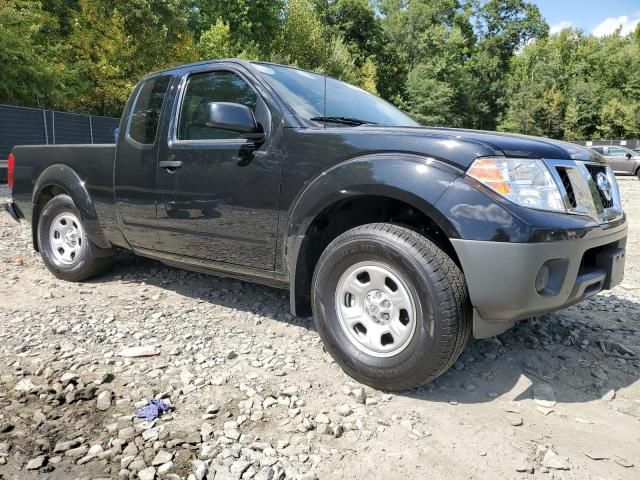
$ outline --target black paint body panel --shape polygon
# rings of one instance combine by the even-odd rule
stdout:
[[[288,284],[295,265],[296,245],[316,215],[335,202],[362,195],[388,196],[408,203],[432,218],[450,238],[517,243],[536,242],[574,238],[601,228],[590,218],[519,208],[463,175],[477,156],[507,156],[602,161],[593,151],[565,142],[491,132],[435,128],[374,126],[317,128],[298,118],[249,64],[238,59],[189,65],[151,75],[170,75],[172,79],[162,111],[155,146],[141,148],[128,140],[126,131],[133,100],[128,101],[121,121],[119,143],[115,145],[15,147],[16,162],[14,202],[29,221],[41,190],[53,184],[71,195],[89,224],[92,240],[102,246],[115,245],[193,269],[218,272],[280,286]],[[248,80],[262,101],[262,116],[256,115],[265,132],[265,142],[257,144],[250,140],[212,143],[177,142],[174,133],[180,97],[189,74],[217,69],[232,70]],[[182,167],[175,172],[161,168],[159,161],[182,161]]]

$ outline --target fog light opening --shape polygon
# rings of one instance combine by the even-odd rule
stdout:
[[[535,281],[535,285],[536,291],[540,294],[544,294],[547,290],[549,284],[550,278],[550,268],[545,264],[541,266],[541,267],[536,277]]]

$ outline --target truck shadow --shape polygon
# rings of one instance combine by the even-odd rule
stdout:
[[[640,304],[609,293],[599,295],[568,309],[535,319],[518,322],[514,328],[497,337],[483,340],[471,339],[460,358],[449,371],[430,384],[400,393],[400,395],[427,401],[457,403],[507,402],[531,399],[534,386],[544,382],[552,386],[558,403],[585,402],[611,398],[611,393],[631,386],[637,395],[640,389]],[[313,318],[295,318],[289,312],[289,296],[287,291],[231,279],[205,275],[167,266],[159,262],[125,254],[111,273],[95,280],[99,283],[120,280],[159,287],[187,297],[287,323],[315,331]],[[625,400],[619,395],[613,402],[622,411],[640,418],[640,403]]]

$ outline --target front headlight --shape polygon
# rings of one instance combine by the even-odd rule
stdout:
[[[548,168],[542,160],[498,157],[483,157],[475,160],[467,172],[467,174],[516,204],[526,207],[545,210],[567,212],[559,189]]]

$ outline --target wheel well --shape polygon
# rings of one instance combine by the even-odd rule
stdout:
[[[322,253],[332,240],[348,230],[364,224],[381,222],[401,225],[411,229],[430,239],[452,258],[460,266],[459,260],[448,237],[439,225],[429,216],[407,203],[390,197],[370,196],[361,196],[332,204],[317,215],[306,231],[296,262],[295,278],[291,280],[295,283],[295,298],[291,299],[295,314],[299,316],[307,316],[311,314],[311,283],[315,267]]]
[[[63,189],[55,184],[42,189],[35,201],[32,216],[32,238],[34,249],[39,252],[37,239],[38,231],[38,226],[40,214],[45,205],[54,197],[63,194],[69,194]]]

